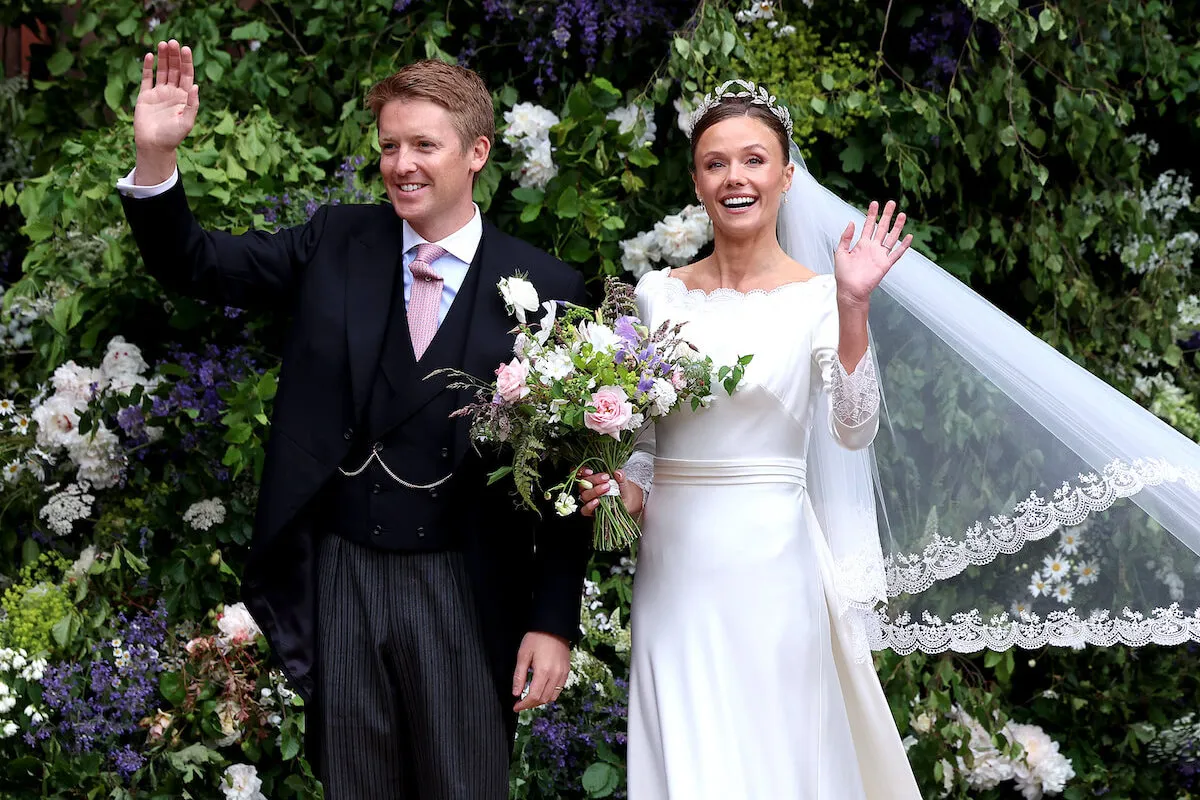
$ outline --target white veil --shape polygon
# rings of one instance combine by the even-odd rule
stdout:
[[[911,250],[894,266],[872,298],[870,321],[872,346],[886,409],[879,436],[869,450],[852,452],[815,433],[810,451],[809,492],[837,564],[843,606],[868,611],[870,642],[875,649],[971,652],[1047,645],[1178,644],[1200,638],[1200,446],[1061,354],[921,254]],[[832,273],[834,247],[849,220],[861,231],[864,215],[815,182],[794,148],[795,176],[779,219],[779,240],[789,255],[818,273]]]

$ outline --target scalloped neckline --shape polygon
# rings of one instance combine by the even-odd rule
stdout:
[[[805,280],[790,281],[769,289],[752,289],[745,292],[726,287],[719,287],[710,291],[697,288],[691,288],[681,279],[671,274],[672,268],[668,267],[664,271],[665,280],[676,284],[687,296],[708,299],[719,297],[729,297],[744,298],[752,296],[771,296],[795,286],[806,286],[828,276],[824,274],[816,274]]]

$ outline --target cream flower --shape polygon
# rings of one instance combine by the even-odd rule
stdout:
[[[261,634],[261,630],[243,603],[239,602],[234,604],[226,606],[218,619],[218,626],[224,642],[237,645],[253,642],[257,636]]]
[[[515,317],[523,325],[526,321],[526,314],[537,311],[539,307],[539,301],[536,289],[528,280],[517,276],[500,279],[498,287],[506,307],[507,312]]]

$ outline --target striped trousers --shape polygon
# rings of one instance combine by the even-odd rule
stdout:
[[[318,560],[318,692],[326,800],[505,800],[507,796],[510,753],[500,700],[489,670],[462,555],[455,552],[397,552],[371,549],[328,534],[320,544]]]

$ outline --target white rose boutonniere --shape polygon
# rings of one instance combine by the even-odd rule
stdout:
[[[514,316],[522,324],[526,324],[526,313],[531,313],[537,311],[539,307],[539,299],[535,287],[525,278],[519,275],[502,279],[499,283],[499,289],[508,313]]]

